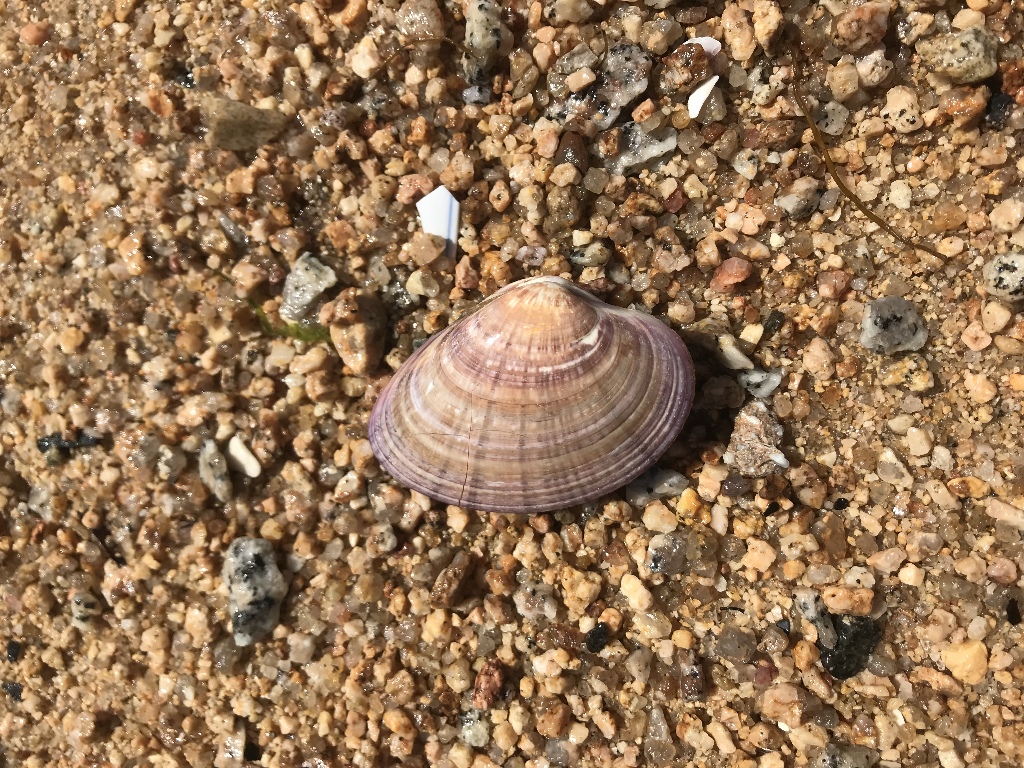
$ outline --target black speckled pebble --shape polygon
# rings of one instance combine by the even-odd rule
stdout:
[[[835,647],[831,649],[823,647],[819,644],[822,665],[827,672],[837,679],[845,679],[856,675],[865,668],[869,658],[882,637],[882,629],[877,621],[869,617],[859,617],[833,614],[831,618],[837,637]]]

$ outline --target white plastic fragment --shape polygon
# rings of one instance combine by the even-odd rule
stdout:
[[[240,471],[248,477],[255,478],[261,474],[262,468],[258,460],[238,434],[234,434],[227,445],[227,458],[232,467]]]
[[[416,205],[422,227],[424,232],[444,237],[447,243],[446,250],[446,255],[452,259],[456,255],[460,207],[458,202],[446,188],[441,186],[423,197]]]
[[[708,79],[689,95],[687,107],[691,119],[695,120],[709,97],[720,76],[716,75]]]
[[[713,37],[695,37],[687,40],[685,44],[695,43],[701,46],[704,50],[708,58],[714,57],[721,51],[722,47],[721,43]]]

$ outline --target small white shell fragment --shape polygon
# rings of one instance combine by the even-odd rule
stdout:
[[[730,334],[724,334],[718,337],[718,358],[721,363],[731,370],[751,370],[755,368],[754,364],[739,347],[735,338]]]
[[[782,372],[777,370],[771,371],[756,370],[744,371],[737,375],[737,379],[741,386],[757,398],[765,398],[772,394],[782,381]]]
[[[256,478],[261,474],[262,468],[258,460],[239,435],[235,434],[227,444],[227,458],[232,467],[251,478]]]
[[[706,55],[710,58],[716,55],[721,51],[722,47],[721,43],[713,37],[697,37],[688,39],[685,44],[695,43],[701,46],[704,50]]]
[[[689,95],[687,107],[691,119],[696,119],[720,77],[716,75],[708,79]]]
[[[446,256],[452,257],[456,255],[460,207],[459,203],[445,187],[441,186],[423,197],[416,205],[422,227],[424,232],[444,237],[447,242]]]

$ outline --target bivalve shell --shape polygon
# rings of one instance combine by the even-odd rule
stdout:
[[[567,281],[556,277],[539,277],[517,282],[494,294],[471,313],[428,341],[405,362],[382,392],[370,417],[369,440],[379,461],[397,481],[440,501],[487,511],[529,513],[556,510],[588,501],[620,488],[648,469],[673,442],[687,416],[694,394],[693,366],[685,345],[665,323],[642,313],[609,306]]]

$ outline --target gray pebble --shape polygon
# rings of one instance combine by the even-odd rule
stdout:
[[[661,129],[648,135],[635,121],[623,124],[618,153],[606,166],[616,174],[622,174],[649,161],[674,151],[677,147],[677,132],[672,129]]]
[[[785,212],[790,219],[797,220],[808,218],[816,209],[819,198],[819,181],[811,176],[805,176],[798,179],[781,191],[780,195],[776,197],[775,204]]]
[[[644,565],[653,573],[659,573],[671,576],[682,572],[687,564],[686,554],[687,542],[685,534],[675,531],[663,534],[657,534],[650,539]]]
[[[1001,298],[1012,301],[1024,299],[1024,253],[1016,252],[1012,252],[999,255],[985,264],[983,271],[985,286],[989,294]]]
[[[624,495],[626,499],[635,509],[642,509],[649,503],[655,500],[680,495],[688,486],[688,481],[684,475],[679,472],[655,467],[642,475],[625,487]]]
[[[863,315],[860,343],[869,350],[879,353],[889,355],[902,351],[917,351],[923,347],[928,337],[928,331],[915,306],[909,301],[901,297],[890,296],[871,301],[867,306]]]
[[[798,588],[794,593],[794,605],[807,621],[814,625],[818,633],[818,643],[825,648],[834,648],[838,638],[831,617],[820,595],[816,590],[809,588]]]
[[[553,589],[550,585],[527,581],[513,595],[513,602],[519,615],[528,620],[535,622],[541,619],[552,621],[557,617],[558,604],[553,594]]]
[[[880,47],[859,58],[856,63],[856,68],[861,86],[865,88],[872,88],[876,87],[885,81],[893,71],[894,65],[885,57],[885,49]]]
[[[747,403],[737,416],[729,445],[723,459],[726,464],[735,467],[740,474],[746,477],[765,477],[789,466],[789,462],[778,446],[784,433],[781,426],[763,402],[758,400]]]
[[[304,316],[310,306],[321,293],[337,283],[337,277],[333,270],[308,253],[304,253],[297,260],[286,278],[282,295],[282,302],[279,313],[282,318],[290,322],[296,322]]]
[[[756,176],[759,169],[759,158],[757,152],[752,149],[744,148],[739,150],[733,158],[731,163],[734,170],[748,180],[753,180]]]
[[[717,640],[716,648],[718,655],[736,663],[745,663],[749,662],[756,648],[757,641],[755,635],[750,630],[730,624],[724,628]]]
[[[840,745],[830,744],[809,764],[809,768],[869,768],[876,763],[877,759],[873,750],[862,746]]]
[[[615,45],[607,54],[601,69],[601,77],[589,87],[568,97],[563,108],[552,105],[550,116],[567,119],[575,117],[592,119],[599,130],[605,130],[614,124],[623,108],[646,91],[649,83],[648,79],[652,65],[650,57],[638,46],[628,43]]]
[[[998,59],[999,39],[991,32],[981,26],[976,26],[958,33],[946,33],[917,42],[916,49],[921,58],[926,69],[942,74],[958,84],[974,83],[985,79],[994,75],[998,67]]]
[[[225,554],[222,576],[229,590],[231,619],[235,642],[239,646],[247,646],[271,633],[279,621],[280,606],[287,592],[287,585],[275,561],[273,546],[267,539],[239,537],[232,542]]]
[[[160,479],[173,484],[187,464],[187,460],[181,449],[173,446],[161,445],[158,451],[158,457],[156,467],[157,471],[157,475]]]
[[[213,440],[208,439],[203,442],[199,452],[198,461],[199,476],[202,482],[220,502],[225,503],[232,497],[233,487],[228,470],[227,461]]]
[[[554,73],[569,75],[585,67],[589,67],[593,68],[598,62],[599,58],[586,43],[581,42],[570,51],[559,57],[553,68]]]

